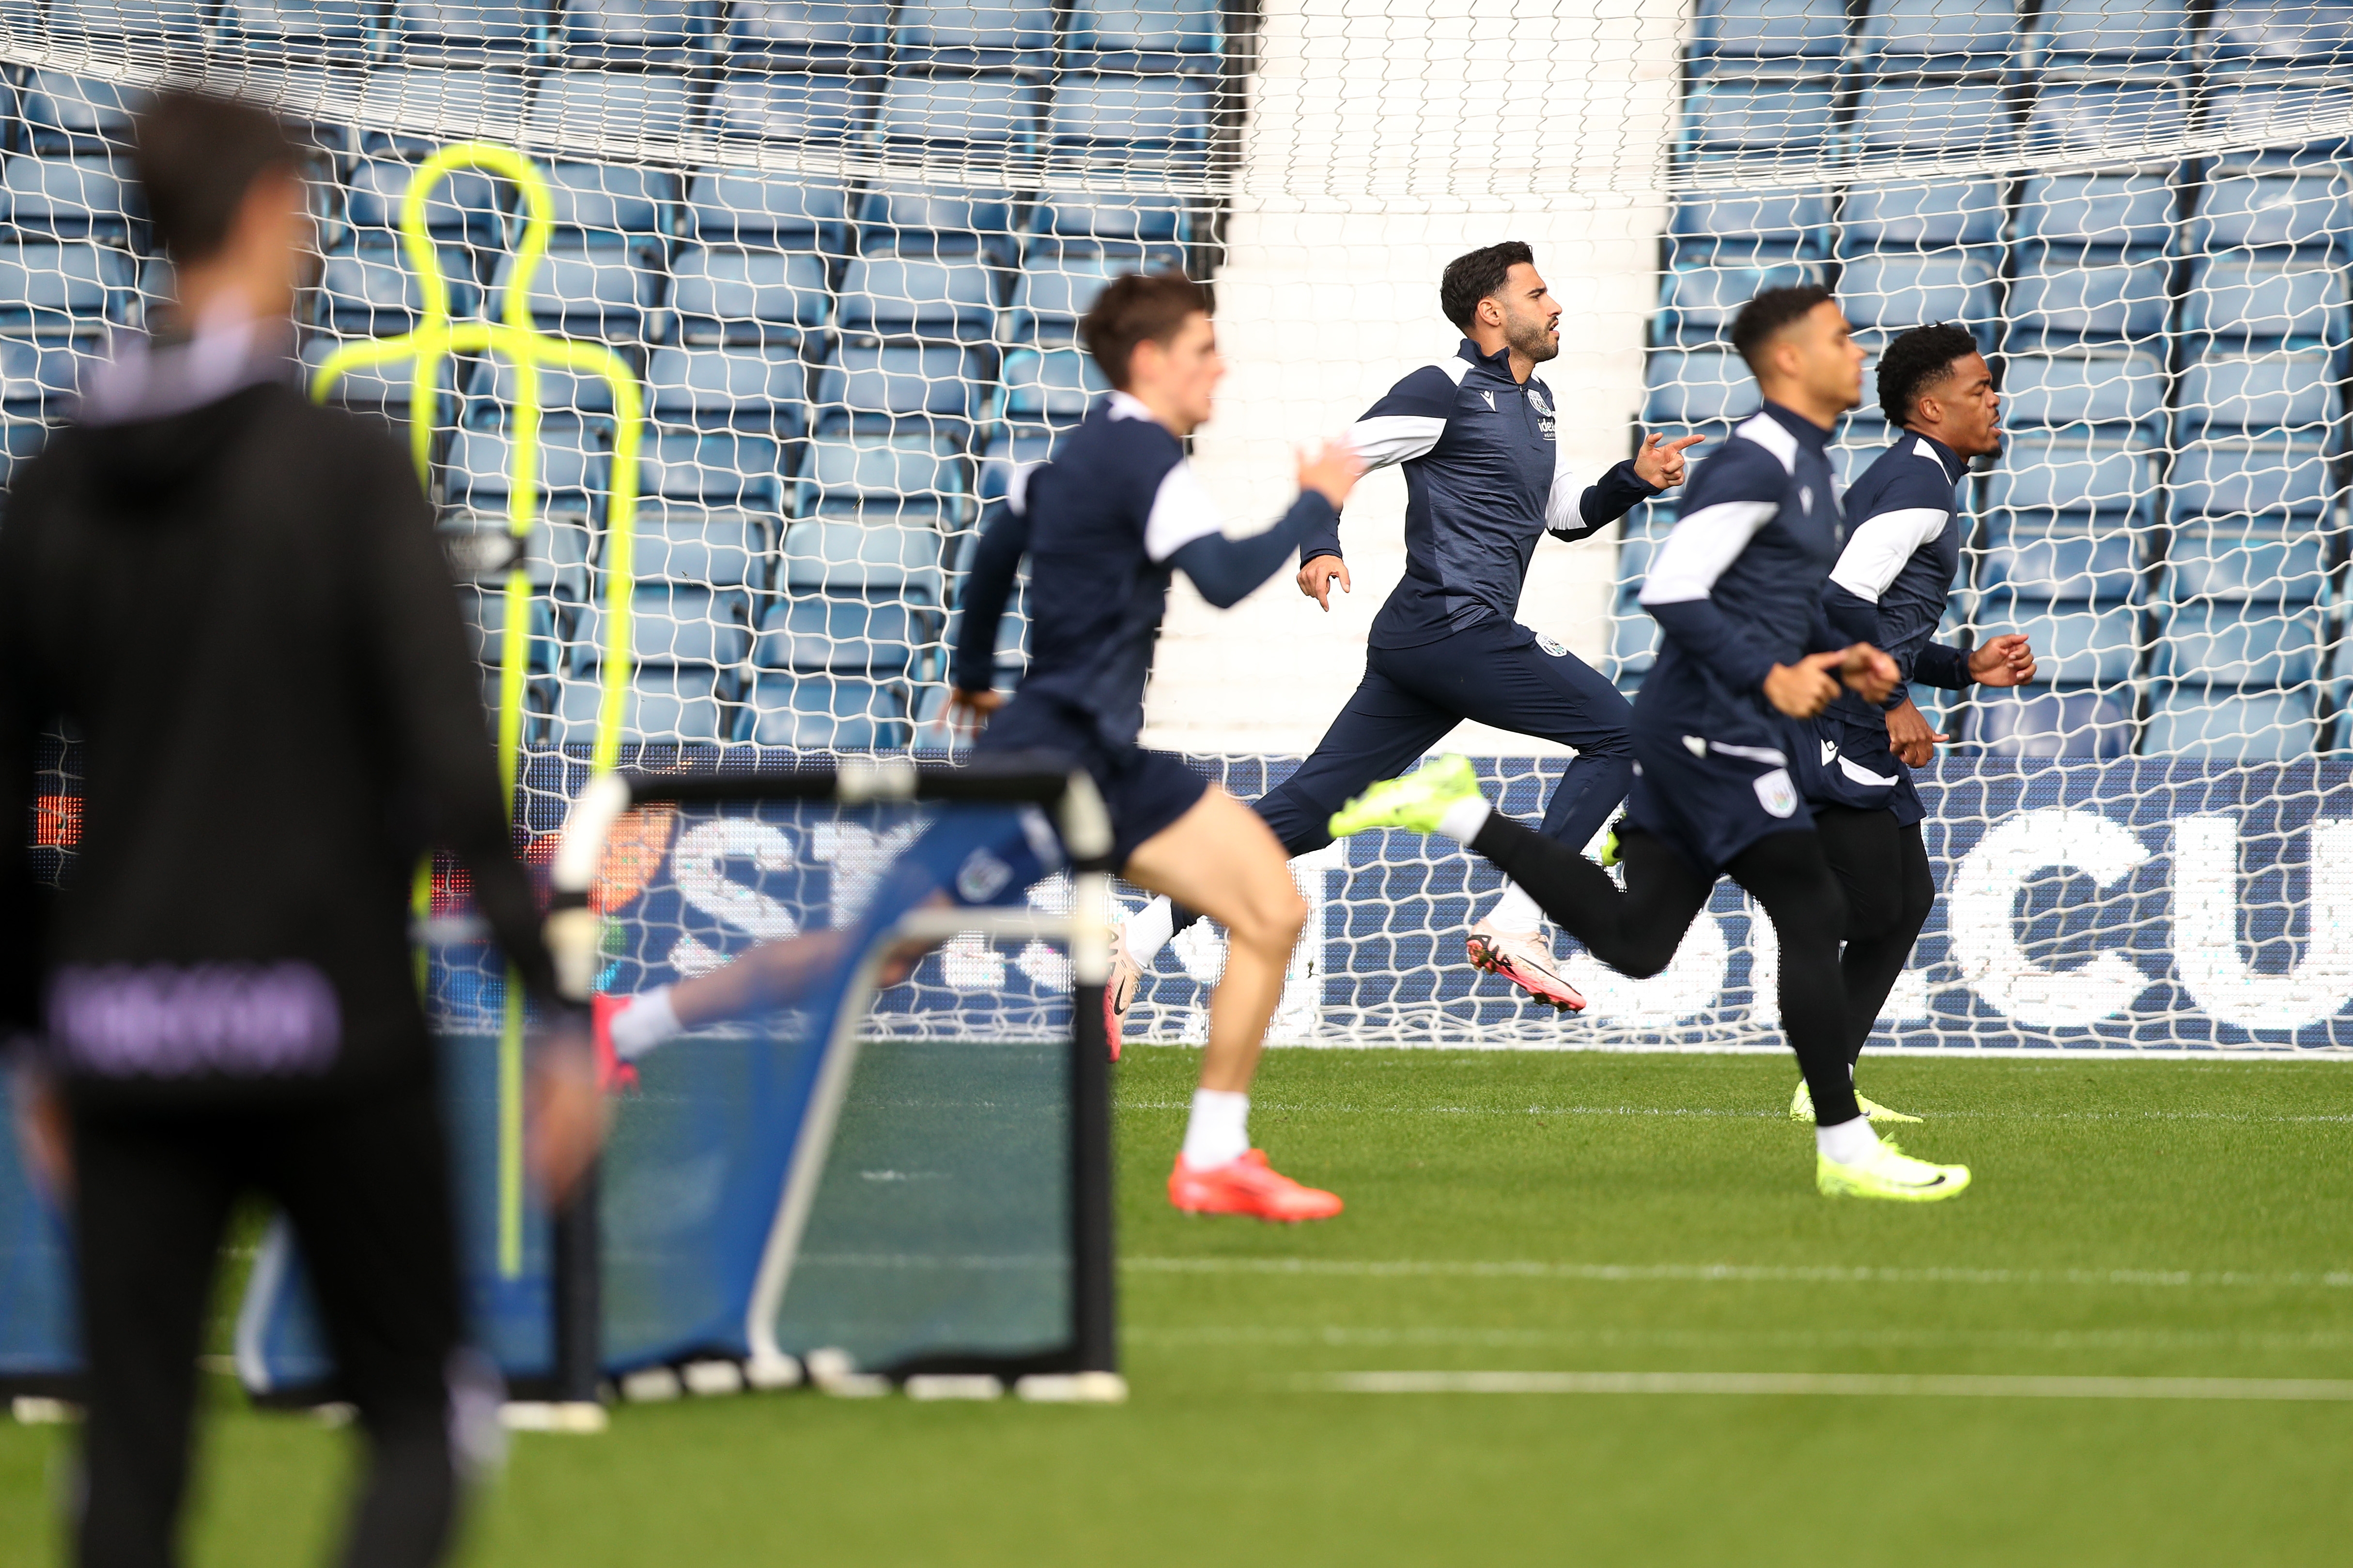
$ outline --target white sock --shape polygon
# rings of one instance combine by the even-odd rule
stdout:
[[[633,1058],[682,1032],[682,1026],[673,1009],[670,986],[664,985],[638,994],[612,1018],[610,1031],[617,1056],[625,1060]]]
[[[1838,1163],[1850,1164],[1863,1157],[1879,1140],[1867,1118],[1859,1117],[1832,1126],[1818,1126],[1816,1133],[1818,1151]]]
[[[1195,1169],[1224,1164],[1245,1154],[1250,1147],[1247,1127],[1249,1099],[1247,1093],[1196,1089],[1182,1151],[1183,1159]]]
[[[1468,845],[1484,824],[1492,808],[1483,795],[1472,795],[1449,805],[1438,822],[1437,832]]]
[[[1541,908],[1517,883],[1506,879],[1500,900],[1487,912],[1486,922],[1504,931],[1524,932],[1536,931],[1541,928],[1543,918]]]
[[[1173,937],[1174,916],[1172,903],[1166,897],[1155,897],[1145,909],[1124,921],[1123,931],[1130,959],[1141,968],[1150,968],[1157,954]]]

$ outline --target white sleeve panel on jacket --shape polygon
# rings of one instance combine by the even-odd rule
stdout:
[[[1915,552],[1938,536],[1951,514],[1946,509],[1916,508],[1891,510],[1869,518],[1855,529],[1830,574],[1830,580],[1864,601],[1875,604]]]
[[[1346,439],[1369,469],[1420,458],[1432,449],[1444,434],[1448,422],[1445,418],[1407,415],[1391,415],[1363,417],[1348,429]]]
[[[1704,508],[1680,520],[1656,554],[1639,596],[1641,605],[1659,605],[1687,602],[1709,597],[1715,584],[1757,534],[1780,510],[1778,501],[1726,501]]]
[[[1187,460],[1177,462],[1165,475],[1157,489],[1146,524],[1144,541],[1148,558],[1157,564],[1197,538],[1225,531],[1222,517],[1217,505]]]

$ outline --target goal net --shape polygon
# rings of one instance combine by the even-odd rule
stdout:
[[[551,364],[530,398],[512,355],[448,353],[414,411],[406,367],[351,366],[326,395],[415,429],[489,681],[511,720],[519,824],[550,833],[592,764],[951,751],[944,663],[964,562],[985,509],[1102,394],[1075,323],[1107,277],[1171,264],[1214,280],[1230,375],[1195,461],[1238,521],[1265,517],[1288,484],[1291,446],[1338,429],[1455,337],[1433,309],[1437,270],[1471,244],[1527,237],[1569,316],[1547,380],[1587,472],[1625,457],[1641,429],[1724,438],[1756,395],[1725,339],[1730,315],[1761,286],[1827,283],[1869,344],[1936,319],[1968,324],[2001,377],[2009,444],[1961,485],[1965,563],[1944,636],[2031,635],[2042,673],[2021,692],[1916,693],[1951,744],[1930,772],[1928,838],[1944,899],[1892,1005],[1882,1043],[1925,1047],[2303,1048],[2340,1045],[2353,963],[2335,903],[2344,775],[2343,515],[2353,37],[2337,6],[2271,0],[1616,0],[1593,7],[1154,0],[870,5],[845,0],[575,0],[524,8],[402,0],[52,0],[0,12],[0,53],[13,81],[0,253],[0,429],[16,458],[32,450],[110,333],[150,320],[167,280],[123,190],[123,104],[159,80],[200,80],[277,104],[314,142],[320,274],[301,306],[304,363],[419,329],[438,296],[453,321],[517,321],[543,342],[610,351],[643,398],[633,425],[611,377]],[[1571,959],[1595,1006],[1571,1020],[1532,1010],[1461,962],[1462,929],[1493,902],[1493,874],[1452,851],[1370,836],[1294,868],[1317,912],[1286,986],[1277,1038],[1324,1045],[1767,1046],[1775,1040],[1769,945],[1736,894],[1722,892],[1670,973],[1637,985]],[[1345,531],[1357,590],[1320,616],[1282,582],[1224,616],[1176,590],[1146,733],[1251,797],[1311,748],[1357,679],[1369,617],[1402,570],[1403,484],[1385,472],[1360,486]],[[1585,545],[1539,548],[1520,616],[1635,691],[1656,653],[1638,584],[1677,513],[1669,495]],[[1140,1041],[1198,1038],[1220,949],[1200,927],[1158,959],[1129,1032]],[[1457,735],[1512,812],[1534,818],[1562,763],[1521,736]],[[404,231],[404,201],[429,153],[470,140],[521,149],[544,190],[472,166],[438,177]],[[1836,437],[1849,476],[1889,441],[1870,397]],[[999,658],[1009,686],[1025,643],[1018,603]]]

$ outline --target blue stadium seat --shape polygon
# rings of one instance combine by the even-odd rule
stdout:
[[[1066,342],[1075,338],[1078,322],[1111,279],[1133,269],[1134,262],[1124,258],[1068,253],[1054,258],[1052,267],[1024,270],[1015,277],[1008,315],[1008,340],[1014,342]]]
[[[2189,101],[2181,88],[2166,82],[2137,81],[2127,83],[2054,83],[2044,86],[2037,95],[2027,122],[2026,140],[2029,152],[2042,155],[2138,143],[2168,142],[2184,134],[2189,127]]]
[[[2281,689],[2316,679],[2324,670],[2325,618],[2316,605],[2201,601],[2175,606],[2156,645],[2156,674],[2210,686]]]
[[[1064,191],[1042,195],[1027,222],[1024,231],[1067,251],[1083,244],[1135,257],[1146,246],[1179,245],[1189,242],[1193,233],[1189,216],[1181,197],[1144,193],[1092,193]]]
[[[2232,69],[2304,67],[2341,68],[2353,49],[2353,9],[2339,4],[2267,0],[2218,0],[2209,26],[2207,53],[2214,64]]]
[[[2043,60],[2048,63],[2075,65],[2096,62],[2170,63],[2186,59],[2190,39],[2190,8],[2186,0],[2048,0],[2040,14],[2036,29]]]
[[[502,589],[498,585],[468,584],[458,588],[462,620],[470,651],[476,663],[488,670],[497,670],[502,663],[507,616]],[[528,603],[525,615],[526,668],[536,672],[551,669],[554,664],[554,618],[545,601],[534,598]],[[495,693],[485,693],[494,702]]]
[[[632,246],[657,258],[662,239],[674,226],[670,216],[681,201],[681,184],[677,174],[643,166],[560,162],[543,166],[547,179],[552,224],[559,237],[572,237],[587,246]]]
[[[363,158],[353,165],[345,191],[345,216],[360,249],[396,249],[401,246],[400,221],[406,195],[417,174],[416,165],[396,159]],[[438,180],[427,206],[427,231],[439,242],[495,246],[503,240],[505,220],[499,184],[488,176],[459,169]],[[471,279],[470,264],[462,268],[460,275]]]
[[[2289,258],[2252,260],[2202,260],[2195,265],[2181,322],[2183,330],[2220,340],[2343,344],[2352,333],[2344,274],[2325,258]]]
[[[2028,428],[2012,436],[1988,483],[1988,506],[1998,510],[2025,513],[2046,520],[2065,517],[2082,521],[2096,518],[2113,525],[2146,520],[2158,493],[2156,468],[2157,454],[2148,448],[2073,433],[2055,437]]]
[[[2156,252],[2169,244],[2178,196],[2173,181],[2164,174],[2140,174],[2034,175],[2026,181],[2019,205],[2016,233],[2021,241],[2039,241],[2045,247],[2073,247]]]
[[[1883,252],[1847,261],[1837,290],[1840,302],[1853,326],[1891,334],[1932,321],[1953,321],[1978,329],[1981,337],[1996,318],[1992,287],[1999,269],[1999,253],[1943,250],[1922,253]]]
[[[4,178],[0,178],[0,218],[20,234],[96,238],[120,245],[128,243],[131,226],[125,184],[111,162],[103,158],[44,159],[24,154],[8,156]]]
[[[2162,358],[2141,350],[2076,350],[2005,354],[2002,387],[2004,425],[2014,431],[2031,426],[2157,426],[2163,416],[2168,377]]]
[[[1040,90],[1035,84],[1011,75],[893,78],[885,84],[875,118],[879,136],[887,149],[906,153],[1018,155],[1030,151],[1036,135]]]
[[[127,319],[136,279],[135,263],[128,252],[83,239],[0,244],[0,332],[45,338],[95,335]]]
[[[843,277],[839,315],[844,331],[895,338],[916,338],[938,342],[980,342],[994,335],[997,307],[996,277],[977,258],[883,258],[853,260]]]
[[[1858,113],[1856,131],[1863,153],[1886,155],[1907,153],[1922,155],[1993,154],[2007,150],[2015,140],[2016,127],[2001,85],[1994,83],[1929,84],[1881,81],[1865,89]]]
[[[1755,411],[1758,396],[1746,365],[1729,350],[1652,350],[1647,360],[1647,393],[1642,417],[1645,426],[1708,424],[1740,417]]]
[[[1059,162],[1187,166],[1200,163],[1206,154],[1209,131],[1210,100],[1208,89],[1197,79],[1170,75],[1151,76],[1116,73],[1068,73],[1061,77],[1052,95],[1046,123],[1050,155]]]
[[[2000,239],[2004,216],[2001,184],[1992,180],[1915,182],[1888,184],[1857,184],[1847,190],[1839,214],[1840,247],[1844,255],[1860,255],[1876,247],[1909,246],[1926,247],[1985,244]]]
[[[2134,535],[2123,531],[2030,532],[2015,525],[1999,530],[1978,562],[1975,580],[1980,594],[1979,617],[1997,632],[2014,605],[2023,603],[2084,603],[2119,605],[2131,600],[2138,577]]]
[[[526,132],[535,141],[552,145],[578,145],[608,136],[672,141],[683,138],[692,104],[693,82],[685,73],[662,71],[625,72],[589,68],[554,70],[543,79],[532,100]]]
[[[756,347],[692,348],[666,347],[653,351],[647,374],[652,414],[660,424],[703,429],[740,428],[786,438],[807,430],[807,371],[800,357],[788,350]]]
[[[1030,423],[1073,424],[1082,417],[1094,399],[1111,390],[1089,354],[1076,346],[1010,349],[1005,353],[1003,379],[1006,389],[1006,417]]]
[[[671,304],[680,340],[684,343],[793,344],[828,323],[831,304],[824,259],[813,252],[790,252],[691,245],[681,248],[673,266]]]
[[[903,429],[905,433],[933,433],[961,438],[981,413],[982,387],[988,379],[979,354],[956,345],[881,345],[846,342],[819,367],[816,400],[818,428],[827,431]]]
[[[892,6],[884,0],[732,0],[720,46],[731,58],[765,54],[791,58],[819,58],[879,53],[887,37]]]
[[[730,74],[715,89],[710,113],[713,132],[723,138],[778,142],[829,142],[847,137],[871,98],[871,79],[840,73],[811,71],[770,75]]]
[[[1065,426],[1009,421],[994,426],[978,458],[977,500],[984,506],[1006,498],[1015,471],[1048,460]]]
[[[1683,144],[1687,153],[1704,157],[1753,152],[1804,150],[1810,153],[1828,141],[1833,130],[1834,94],[1829,85],[1810,83],[1699,81],[1686,89]]]
[[[915,643],[933,641],[933,634],[905,605],[826,596],[794,596],[771,605],[761,622],[754,653],[754,668],[806,673],[839,673],[882,679],[904,677],[913,658]]]
[[[20,107],[29,147],[35,153],[102,156],[129,145],[129,113],[125,104],[136,99],[136,89],[98,79],[79,79],[56,70],[36,69],[28,74],[20,91]]]
[[[640,507],[636,514],[631,566],[641,594],[649,584],[668,584],[674,594],[684,588],[765,591],[771,582],[775,531],[770,522],[738,508],[712,508],[665,500]],[[739,608],[748,617],[751,601],[725,594],[712,602],[722,633],[732,637]],[[708,662],[729,663],[733,659],[715,658]]]
[[[538,399],[545,416],[544,428],[552,430],[563,422],[607,422],[615,412],[612,390],[603,377],[551,367],[538,372]],[[520,393],[515,367],[502,356],[487,356],[476,362],[468,391],[470,404],[466,423],[477,428],[500,428],[507,425]]]
[[[538,5],[486,5],[476,0],[396,0],[391,17],[392,46],[406,60],[515,60],[536,51],[544,37],[545,16]]]
[[[2247,529],[2227,522],[2177,528],[2166,553],[2166,596],[2176,605],[2205,601],[2300,605],[2318,602],[2327,592],[2329,566],[2322,535],[2314,530]]]
[[[2273,692],[2212,689],[2197,685],[2160,683],[2155,692],[2147,729],[2147,754],[2236,761],[2284,761],[2311,754],[2316,744],[2318,729],[2314,689]]]
[[[44,23],[48,34],[88,43],[135,39],[151,48],[159,43],[167,50],[184,50],[193,55],[200,55],[207,42],[210,0],[48,0]]]
[[[1861,34],[1865,51],[1874,57],[1878,70],[1956,75],[2004,69],[2015,49],[2016,6],[2013,0],[1872,0]]]
[[[372,415],[405,430],[413,384],[406,363],[356,366],[341,375],[329,393],[329,402],[351,411]],[[330,331],[306,328],[301,331],[301,380],[306,389],[328,356],[345,342],[374,334],[351,334],[349,338]],[[474,369],[459,360],[444,370],[431,417],[435,426],[445,427],[456,422],[459,408],[459,386]]]
[[[2298,443],[2262,438],[2209,438],[2186,446],[2175,455],[2169,477],[2172,517],[2177,526],[2200,517],[2229,517],[2276,527],[2317,526],[2343,493],[2324,445],[2316,441]]]
[[[784,494],[783,449],[774,437],[748,431],[659,427],[639,453],[639,488],[642,494],[665,500],[756,508],[773,511],[780,509]]]
[[[2007,315],[2011,344],[2050,346],[2109,339],[2141,343],[2163,334],[2168,304],[2165,267],[2136,259],[2090,261],[2036,247],[2021,247],[2010,289]]]
[[[2324,348],[2246,352],[2211,351],[2193,358],[2185,371],[2180,397],[2180,419],[2186,437],[2234,429],[2270,434],[2315,434],[2334,429],[2343,415],[2333,356]]]
[[[369,49],[379,8],[374,0],[226,0],[219,23],[224,35],[255,52],[265,50],[298,58],[343,58],[359,56]]]
[[[2353,204],[2341,175],[2326,172],[2270,176],[2213,176],[2204,184],[2191,234],[2193,248],[2211,254],[2250,247],[2290,247],[2315,252],[2343,251],[2353,234]]]
[[[556,425],[544,429],[536,448],[536,479],[543,510],[585,511],[607,487],[609,457],[600,435],[580,426]],[[451,437],[447,461],[447,492],[453,502],[479,511],[504,513],[512,489],[513,445],[510,435],[499,430],[460,427]]]
[[[965,466],[953,443],[931,437],[854,434],[820,437],[809,443],[801,484],[800,513],[820,517],[856,517],[870,522],[914,523],[956,530],[971,520],[973,509]]]
[[[1662,278],[1658,319],[1660,341],[1705,344],[1723,337],[1733,317],[1755,295],[1767,288],[1820,283],[1824,270],[1820,262],[1788,260],[1759,265],[1720,264],[1696,268],[1671,268]]]
[[[494,140],[512,141],[521,136],[525,94],[524,78],[513,70],[406,65],[371,70],[362,88],[362,109],[371,121],[413,126],[449,123]],[[365,130],[358,151],[372,154],[392,152],[409,158],[428,155],[448,138],[439,135]]]
[[[733,670],[749,660],[751,633],[751,597],[744,590],[649,580],[641,575],[629,606],[632,663],[640,670],[692,667],[712,670]],[[572,659],[575,674],[593,674],[601,640],[601,615],[586,618]]]
[[[2014,691],[1981,690],[1972,697],[1965,738],[1992,755],[2020,758],[2089,760],[2122,758],[2130,752],[2134,730],[2129,695],[2085,690],[2028,690]]]
[[[923,187],[871,187],[859,203],[859,246],[863,256],[984,256],[996,266],[1011,267],[1016,259],[1012,199],[1007,195],[946,191]]]
[[[753,176],[717,172],[695,175],[688,187],[687,232],[705,244],[740,243],[788,250],[811,250],[832,256],[847,256],[849,251],[849,198],[840,184],[818,179]]]
[[[2036,685],[2116,689],[2130,679],[2134,672],[2138,612],[2127,606],[2092,608],[2021,603],[2012,607],[2000,629],[2027,634],[2037,655]]]
[[[588,559],[593,534],[587,519],[582,514],[543,513],[523,544],[521,559],[530,586],[560,601],[546,623],[559,632],[574,608],[586,601],[592,573]],[[454,508],[444,510],[435,532],[460,581],[483,589],[503,588],[505,570],[518,559],[509,518],[501,511],[478,511]]]
[[[792,521],[785,531],[782,588],[894,596],[912,603],[938,606],[945,586],[943,561],[944,535],[926,523],[899,523],[885,514],[874,517],[820,516]]]
[[[35,455],[47,439],[49,417],[68,414],[78,385],[79,367],[87,359],[68,344],[44,344],[26,340],[0,338],[0,484],[5,484],[15,466]]]
[[[1075,0],[1070,10],[1064,43],[1071,51],[1090,51],[1099,57],[1093,63],[1145,71],[1214,69],[1223,45],[1219,0]]]
[[[642,335],[646,313],[656,299],[657,279],[630,250],[586,246],[575,237],[552,245],[531,276],[529,306],[533,321],[540,331],[605,341],[635,339]],[[503,313],[505,294],[514,276],[517,256],[511,251],[501,258],[491,291],[492,308]]]
[[[1827,255],[1831,207],[1828,195],[1818,192],[1782,192],[1767,190],[1682,195],[1676,198],[1669,224],[1670,261],[1690,264],[1823,257]]]
[[[1825,73],[1835,69],[1846,42],[1847,16],[1841,0],[1700,0],[1691,56],[1695,73],[1752,72],[1765,67],[1778,71],[1804,70]]]
[[[624,742],[681,742],[703,745],[724,744],[733,740],[743,709],[731,691],[723,691],[716,669],[655,669],[633,672],[624,689],[620,729]],[[556,744],[578,749],[594,743],[602,694],[593,665],[558,680],[549,726],[551,739]]]
[[[896,6],[892,39],[899,61],[918,64],[1016,64],[1015,57],[1052,50],[1056,40],[1055,6],[1039,0],[962,0],[958,3],[933,4],[904,0]]]
[[[559,57],[570,62],[596,61],[626,66],[683,65],[712,33],[719,6],[708,0],[565,0]]]
[[[867,751],[903,748],[912,731],[900,700],[890,688],[855,678],[776,673],[761,675],[753,687],[745,739],[756,744],[807,750]]]

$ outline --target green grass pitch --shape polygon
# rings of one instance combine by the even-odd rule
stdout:
[[[1312,1229],[1176,1215],[1159,1195],[1197,1061],[1188,1050],[1142,1048],[1118,1069],[1123,1325],[1133,1401],[1111,1409],[849,1402],[797,1394],[620,1409],[604,1438],[522,1437],[473,1524],[466,1561],[502,1568],[617,1564],[1393,1564],[1474,1563],[2336,1564],[2353,1559],[2353,1404],[2285,1401],[1795,1394],[1333,1392],[1330,1376],[1357,1371],[1806,1373],[2137,1378],[2353,1379],[2353,1063],[1882,1059],[1865,1063],[1873,1095],[1932,1119],[1908,1134],[1919,1152],[1975,1166],[1975,1188],[1941,1206],[1832,1203],[1813,1194],[1810,1134],[1782,1116],[1794,1076],[1786,1058],[1277,1051],[1261,1074],[1253,1131],[1283,1168],[1342,1191],[1348,1214]],[[301,1419],[244,1413],[222,1384],[192,1560],[208,1568],[320,1562],[348,1440]],[[40,1562],[63,1469],[56,1430],[0,1426],[0,1558]]]

